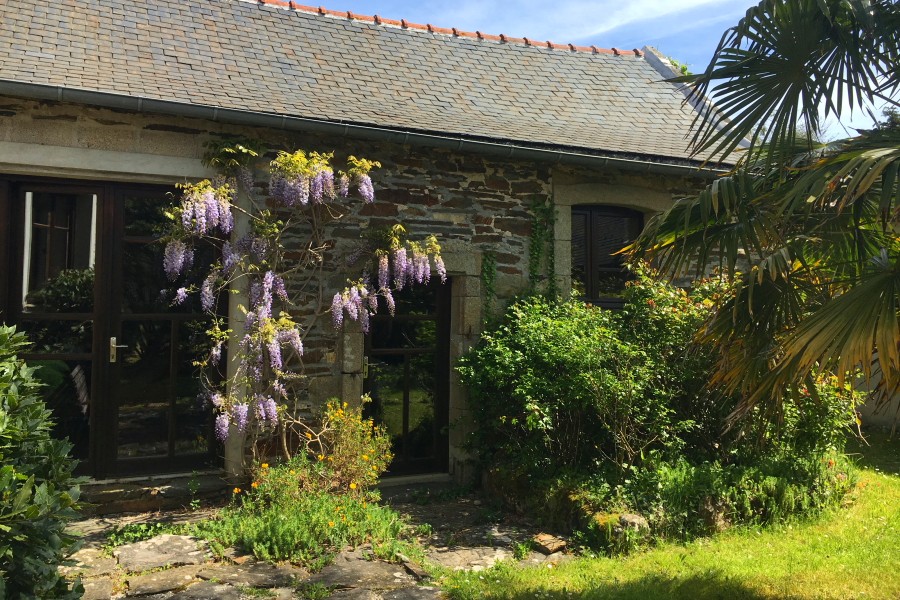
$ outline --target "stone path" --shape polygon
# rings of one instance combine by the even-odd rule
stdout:
[[[428,574],[422,567],[407,560],[402,563],[388,563],[375,559],[370,548],[365,546],[340,552],[331,564],[314,575],[294,565],[265,563],[231,549],[222,560],[214,559],[205,542],[191,537],[166,534],[115,548],[111,555],[102,548],[110,531],[127,523],[186,522],[208,517],[214,511],[176,512],[94,517],[73,524],[73,529],[84,536],[84,547],[72,557],[76,564],[61,569],[68,577],[82,576],[86,600],[104,600],[112,598],[195,600],[209,599],[240,600],[252,598],[300,599],[313,595],[320,599],[324,590],[331,590],[330,598],[337,600],[429,600],[445,597],[430,582]],[[565,540],[546,535],[536,536],[534,529],[521,525],[500,525],[487,520],[479,499],[463,497],[440,502],[414,503],[397,502],[392,506],[405,515],[423,533],[419,539],[429,563],[450,570],[484,570],[501,561],[522,557],[524,549],[533,547],[520,563],[552,567],[572,556],[564,553]]]

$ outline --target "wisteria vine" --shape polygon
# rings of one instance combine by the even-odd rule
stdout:
[[[286,432],[291,424],[299,424],[290,407],[292,383],[302,377],[304,338],[318,314],[330,312],[334,327],[339,330],[347,319],[358,322],[363,332],[368,332],[369,318],[383,305],[394,315],[394,292],[412,285],[429,283],[433,271],[443,283],[447,276],[437,239],[431,234],[422,241],[407,240],[404,226],[397,224],[386,234],[384,248],[373,248],[372,266],[377,275],[375,283],[365,274],[334,295],[331,305],[304,316],[291,296],[288,280],[295,281],[299,273],[321,285],[326,252],[331,248],[324,235],[326,225],[349,214],[346,202],[353,188],[363,203],[375,202],[375,189],[369,173],[381,164],[349,155],[346,170],[334,170],[333,153],[281,152],[269,164],[267,193],[259,194],[251,166],[260,153],[247,143],[217,146],[207,157],[208,164],[219,166],[224,173],[217,179],[182,185],[180,200],[167,214],[172,224],[163,255],[163,268],[173,290],[169,290],[172,305],[183,304],[194,294],[210,320],[208,354],[196,364],[201,368],[202,396],[215,413],[215,436],[222,442],[232,435]],[[218,307],[221,298],[233,291],[243,291],[248,299],[241,334],[233,333]],[[240,335],[232,378],[215,378],[210,373],[218,370],[229,336]],[[210,265],[197,264],[197,244],[211,240],[221,256]],[[234,213],[243,212],[249,221],[248,232],[237,235]],[[243,191],[248,205],[238,206],[238,190]],[[186,283],[200,269],[199,285]],[[290,231],[290,253],[282,241]],[[289,455],[286,437],[282,434],[282,450]]]

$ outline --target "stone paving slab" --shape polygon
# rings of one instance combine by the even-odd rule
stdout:
[[[344,551],[337,555],[332,563],[308,579],[308,583],[319,584],[331,587],[346,588],[364,588],[376,590],[388,590],[415,585],[415,581],[401,565],[387,563],[374,560],[367,560],[369,553],[368,549],[358,549],[354,551]]]
[[[143,596],[181,589],[189,585],[195,581],[199,567],[192,565],[173,568],[141,575],[128,576],[127,581],[128,585],[127,596]]]
[[[483,546],[476,547],[437,548],[427,554],[428,559],[444,567],[455,570],[469,570],[478,571],[490,568],[499,562],[513,558],[512,552],[504,548]]]
[[[100,577],[100,578],[82,581],[85,591],[82,600],[107,600],[113,596],[113,583],[110,577]]]
[[[199,571],[198,576],[203,579],[238,586],[261,588],[275,588],[289,586],[298,580],[309,578],[308,572],[303,569],[286,565],[275,565],[259,562],[252,563],[231,565],[222,563],[210,565]]]
[[[134,572],[148,571],[156,568],[204,564],[209,558],[207,543],[192,537],[164,534],[147,540],[119,547],[114,553],[120,566],[127,571]]]
[[[66,577],[79,575],[98,576],[112,574],[116,569],[118,564],[116,559],[95,548],[84,548],[71,555],[70,560],[74,561],[74,565],[60,567],[59,572]]]
[[[243,596],[237,588],[228,585],[215,583],[206,581],[193,585],[171,596],[168,600],[243,600]]]

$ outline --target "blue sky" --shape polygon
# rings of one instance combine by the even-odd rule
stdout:
[[[329,0],[328,8],[381,16],[467,30],[564,43],[628,49],[650,45],[697,70],[705,66],[723,31],[738,21],[750,4],[745,0],[602,0],[512,0],[500,1],[470,0],[415,2],[392,0]]]
[[[654,46],[662,53],[687,65],[691,71],[697,72],[705,68],[724,31],[738,22],[748,8],[756,3],[752,0],[553,0],[457,0],[453,1],[353,0],[322,0],[326,8],[379,16],[444,27],[498,34],[564,43],[626,49]],[[857,113],[843,120],[846,124],[859,127],[869,126],[871,120],[865,113]],[[827,125],[826,137],[833,138],[853,134],[834,123]]]

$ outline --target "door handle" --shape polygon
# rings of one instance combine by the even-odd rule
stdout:
[[[117,345],[117,337],[110,337],[109,342],[109,363],[117,363],[117,352],[119,348],[127,348],[127,345]]]

